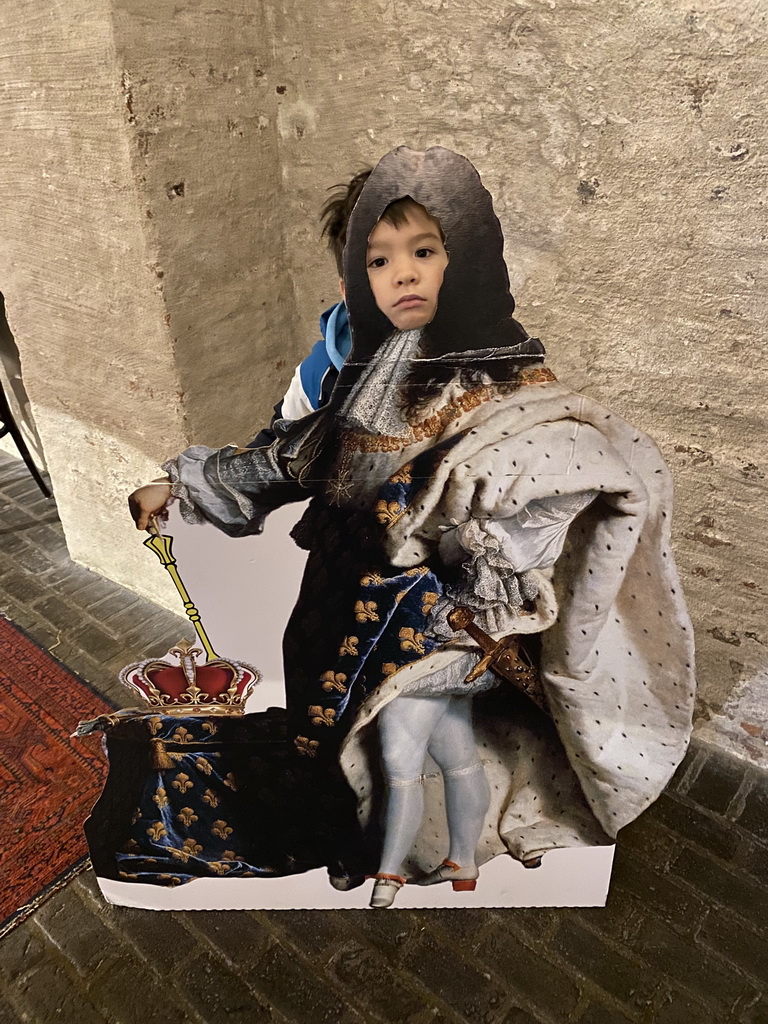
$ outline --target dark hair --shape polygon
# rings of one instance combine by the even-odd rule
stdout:
[[[335,258],[339,276],[343,276],[343,253],[346,242],[348,222],[352,211],[365,183],[372,172],[372,168],[365,168],[357,173],[346,183],[340,183],[330,187],[327,191],[336,190],[323,206],[320,217],[322,225],[321,238],[327,236],[328,245]]]

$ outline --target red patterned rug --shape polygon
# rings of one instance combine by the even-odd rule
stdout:
[[[21,921],[65,883],[89,865],[82,825],[101,791],[106,776],[107,760],[96,743],[69,738],[79,721],[115,710],[112,705],[35,643],[23,631],[0,616],[0,937]]]

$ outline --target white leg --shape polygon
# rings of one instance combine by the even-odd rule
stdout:
[[[379,715],[383,770],[388,787],[384,826],[384,845],[379,873],[402,875],[403,863],[413,844],[422,821],[424,804],[423,788],[421,779],[428,745],[435,728],[449,705],[451,697],[398,697],[388,704]]]
[[[446,808],[450,841],[448,859],[464,868],[474,866],[476,850],[490,801],[490,790],[483,767],[479,760],[472,723],[472,701],[470,697],[456,696],[451,698],[448,708],[436,724],[428,746],[429,752],[441,769],[444,777]]]

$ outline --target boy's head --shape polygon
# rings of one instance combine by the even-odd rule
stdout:
[[[423,327],[433,319],[437,308],[438,297],[448,259],[444,236],[439,221],[428,213],[425,207],[406,196],[388,205],[368,237],[366,264],[369,283],[377,306],[397,329],[405,330]]]
[[[369,249],[366,261],[369,281],[378,307],[397,328],[404,329],[422,326],[430,321],[434,315],[443,274],[448,259],[443,232],[437,219],[430,216],[424,207],[408,195],[387,205],[369,238]],[[350,215],[372,170],[368,167],[354,175],[348,183],[332,186],[335,191],[322,208],[321,219],[323,226],[321,237],[326,235],[337,266],[341,294],[344,298],[343,257]],[[400,301],[408,294],[419,296],[407,305]],[[392,278],[397,278],[403,276],[403,281],[399,283]]]

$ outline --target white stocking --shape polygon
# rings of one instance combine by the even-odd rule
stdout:
[[[422,775],[428,745],[437,723],[444,713],[450,701],[450,697],[398,697],[385,706],[379,716],[383,771],[388,788],[384,824],[384,844],[379,873],[402,875],[404,861],[410,851],[421,824],[424,806]]]
[[[443,774],[450,843],[448,858],[463,868],[475,864],[475,854],[490,801],[490,790],[482,764],[479,762],[472,724],[472,701],[470,697],[456,696],[451,698],[448,707],[436,726],[428,746],[429,752],[441,769]]]
[[[490,789],[477,753],[472,724],[472,701],[470,697],[454,696],[397,697],[382,710],[379,719],[384,776],[388,787],[384,826],[384,845],[379,873],[402,875],[404,861],[411,849],[422,822],[424,807],[422,778],[427,750],[443,772],[450,843],[448,858],[464,868],[475,864],[475,853],[490,800]]]

